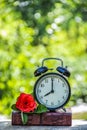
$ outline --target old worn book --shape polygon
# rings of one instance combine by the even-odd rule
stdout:
[[[58,111],[56,112],[48,112],[40,114],[28,114],[28,120],[26,125],[33,126],[42,126],[40,125],[47,126],[71,126],[72,124],[72,114],[70,109],[66,109],[68,110],[65,112]],[[23,125],[21,118],[21,116],[20,112],[17,112],[13,111],[12,114],[12,125]]]

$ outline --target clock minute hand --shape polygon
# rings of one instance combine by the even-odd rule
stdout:
[[[45,94],[44,96],[46,96],[52,93],[54,93],[53,84],[53,79],[51,77],[51,91]]]
[[[51,77],[51,93],[54,93],[53,84],[53,79]]]

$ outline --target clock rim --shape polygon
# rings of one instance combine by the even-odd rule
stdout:
[[[52,111],[57,109],[62,108],[67,104],[70,99],[71,95],[71,88],[69,83],[66,78],[62,75],[58,73],[52,72],[48,72],[50,73],[46,73],[39,77],[34,85],[34,97],[39,104],[41,104],[38,100],[36,94],[36,87],[39,80],[43,77],[47,75],[54,74],[52,75],[57,75],[63,78],[67,84],[68,86],[69,92],[66,102],[64,102],[61,106],[53,108],[50,108],[45,105],[46,106],[48,110],[52,110]],[[42,105],[44,105],[43,103]]]

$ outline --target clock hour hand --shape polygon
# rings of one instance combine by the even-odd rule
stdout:
[[[46,96],[52,93],[51,91],[47,93],[43,96]]]

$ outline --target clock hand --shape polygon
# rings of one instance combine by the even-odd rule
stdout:
[[[46,96],[52,93],[51,91],[47,93],[43,96]]]
[[[51,93],[54,93],[53,84],[53,78],[51,78]]]
[[[51,77],[51,91],[45,94],[44,96],[46,96],[52,93],[54,93],[53,84],[53,79]]]

